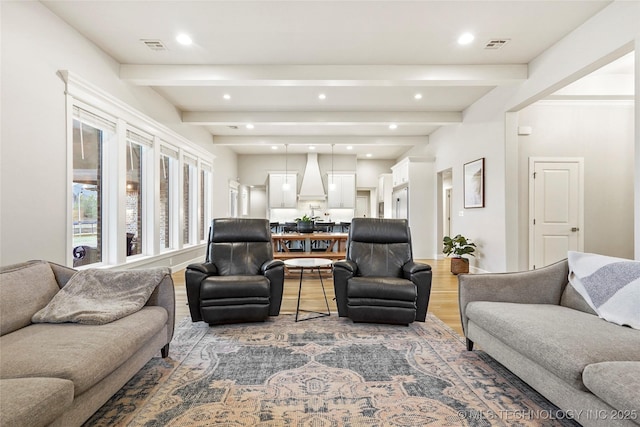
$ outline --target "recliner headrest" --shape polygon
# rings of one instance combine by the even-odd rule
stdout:
[[[269,223],[268,219],[224,218],[213,219],[212,226],[212,240],[214,243],[221,242],[271,242],[271,236]]]
[[[372,243],[410,243],[410,234],[407,219],[387,219],[365,218],[353,218],[351,225],[349,238],[353,241]]]

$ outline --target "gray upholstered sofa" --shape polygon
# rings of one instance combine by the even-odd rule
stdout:
[[[0,274],[0,421],[3,426],[80,426],[154,356],[161,353],[164,358],[168,355],[168,344],[173,336],[175,303],[173,283],[170,274],[163,277],[142,309],[121,319],[103,325],[31,323],[32,315],[45,306],[70,279],[75,270],[44,261],[33,261],[2,268]]]
[[[568,262],[565,260],[547,267],[527,272],[459,276],[459,300],[462,324],[469,351],[474,343],[507,368],[584,426],[630,426],[640,424],[640,330],[614,324],[599,318],[586,302],[568,282]]]

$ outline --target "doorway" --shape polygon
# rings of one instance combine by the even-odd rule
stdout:
[[[355,217],[372,217],[371,212],[371,201],[370,203],[371,198],[369,190],[357,190],[356,200],[356,204]]]
[[[535,269],[548,265],[566,258],[568,251],[583,251],[584,245],[584,177],[583,166],[584,160],[580,158],[538,158],[532,157],[529,161],[529,240],[530,244],[529,257],[529,269]]]
[[[452,231],[451,218],[451,214],[453,209],[452,202],[453,187],[452,170],[451,168],[440,171],[437,175],[437,218],[436,222],[437,226],[437,241],[440,248],[438,251],[438,257],[444,257],[444,255],[440,253],[442,247],[441,243],[445,236],[451,236]]]

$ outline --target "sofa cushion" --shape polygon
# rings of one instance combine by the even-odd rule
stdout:
[[[636,410],[636,415],[636,420],[640,420],[640,413],[637,413],[640,408],[640,362],[628,361],[622,361],[618,362],[604,362],[592,364],[585,367],[583,374],[583,381],[587,388],[594,394],[617,410],[622,411],[627,411]]]
[[[10,426],[26,426],[35,427],[48,425],[64,413],[74,400],[74,387],[72,381],[55,378],[16,378],[0,380],[0,410],[3,425]]]
[[[259,275],[249,275],[245,276],[209,276],[201,282],[200,297],[201,301],[212,299],[237,298],[253,298],[260,297],[268,299],[270,296],[270,282],[265,276]]]
[[[504,343],[578,389],[588,390],[582,382],[582,372],[587,365],[605,361],[622,361],[629,360],[640,361],[640,331],[610,323],[590,314],[560,306],[543,304],[524,304],[476,301],[467,304],[466,313],[470,320]]]
[[[31,317],[46,305],[60,289],[56,281],[53,271],[46,261],[33,261],[31,262],[4,267],[0,271],[0,335],[4,335],[17,330],[31,324]]]
[[[589,305],[580,294],[576,291],[574,287],[569,282],[566,286],[561,298],[560,305],[587,313],[597,315],[597,314]]]
[[[368,276],[366,277],[354,277],[348,280],[347,294],[349,299],[356,298],[373,298],[383,300],[397,300],[415,303],[417,294],[416,285],[409,280],[395,277],[376,277]]]
[[[165,308],[148,306],[129,316],[104,325],[87,325],[67,323],[59,324],[33,324],[0,338],[0,378],[37,377],[51,377],[71,380],[74,384],[74,391],[77,396],[104,378],[126,361],[141,348],[157,333],[165,327],[168,316]]]

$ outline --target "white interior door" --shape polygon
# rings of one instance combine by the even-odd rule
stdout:
[[[556,159],[542,158],[530,158],[530,235],[529,268],[533,269],[545,266],[566,258],[568,251],[582,251],[584,246],[583,193],[583,158],[560,158]]]
[[[444,221],[443,226],[445,236],[451,236],[451,195],[452,189],[448,187],[445,191],[444,209],[443,220]]]
[[[370,199],[368,194],[366,195],[362,192],[358,190],[358,194],[356,198],[356,204],[355,217],[370,217]]]

